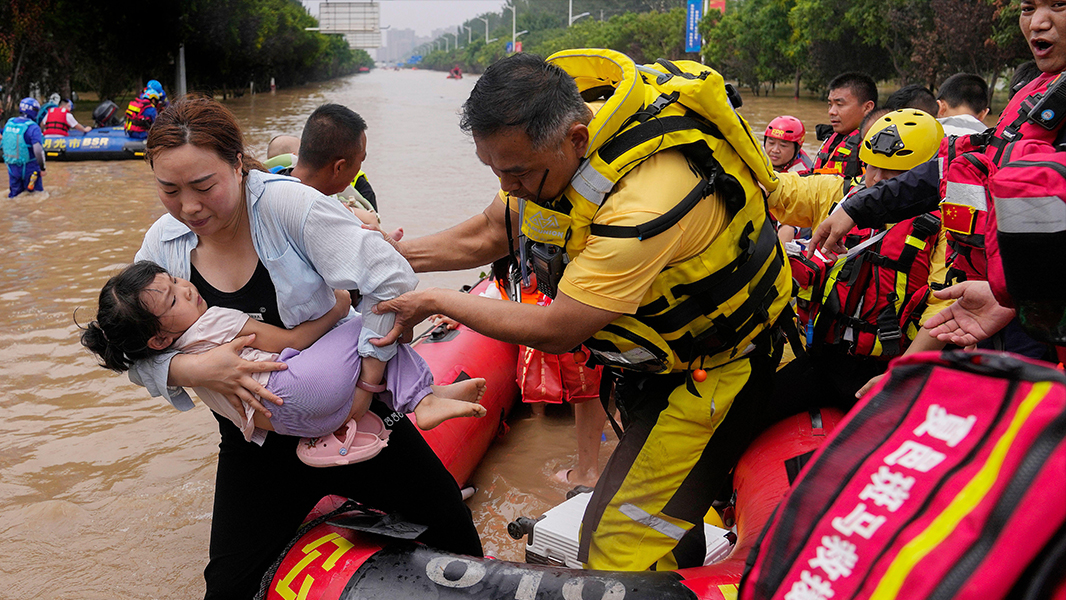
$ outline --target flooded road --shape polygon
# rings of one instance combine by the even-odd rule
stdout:
[[[47,192],[0,200],[0,396],[0,598],[101,599],[202,598],[218,434],[215,421],[203,406],[182,414],[117,375],[100,368],[78,342],[76,324],[92,320],[100,285],[133,257],[148,226],[162,213],[148,165],[139,161],[50,163],[45,180]],[[499,183],[475,156],[472,141],[459,131],[457,112],[477,78],[455,80],[431,71],[376,71],[319,85],[226,101],[240,121],[254,155],[263,160],[268,140],[278,133],[299,135],[307,115],[322,102],[340,102],[359,112],[369,124],[366,170],[376,191],[386,230],[402,226],[409,237],[427,234],[455,224],[485,209]],[[577,460],[571,415],[565,406],[537,419],[524,407],[514,411],[509,432],[497,442],[473,478],[479,492],[469,501],[488,555],[522,561],[524,548],[505,534],[506,523],[519,515],[536,515],[563,499],[566,489],[550,476]],[[795,99],[747,97],[743,112],[759,136],[770,119],[782,113],[794,114],[808,124],[807,152],[815,151],[814,123],[825,119],[824,104],[815,98]],[[423,275],[421,285],[456,288],[477,279],[478,271]],[[76,116],[87,123],[92,106],[85,104]],[[600,456],[603,464],[611,446],[608,442]]]

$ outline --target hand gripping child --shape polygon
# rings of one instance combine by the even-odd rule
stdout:
[[[198,396],[213,410],[235,422],[249,441],[262,440],[264,430],[305,438],[297,448],[301,461],[319,467],[346,464],[370,459],[385,446],[388,434],[380,418],[367,410],[374,393],[395,411],[414,414],[418,426],[426,431],[453,417],[483,417],[487,410],[478,403],[484,394],[485,379],[475,378],[444,386],[432,385],[433,376],[423,359],[407,345],[400,345],[397,355],[387,363],[385,383],[378,387],[359,380],[361,361],[357,351],[361,321],[358,317],[333,327],[349,310],[348,292],[337,292],[338,304],[326,315],[288,330],[258,322],[242,312],[219,307],[208,307],[191,282],[173,277],[157,264],[144,261],[131,265],[109,280],[101,291],[97,318],[82,332],[81,343],[100,358],[102,366],[120,372],[128,370],[133,361],[159,354],[171,348],[187,353],[201,353],[242,336],[256,336],[240,353],[244,360],[285,362],[287,369],[270,373],[253,374],[265,388],[283,399],[283,405],[273,406],[269,417],[207,388],[194,388]]]

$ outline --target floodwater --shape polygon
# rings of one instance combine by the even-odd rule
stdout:
[[[0,597],[93,600],[203,597],[202,569],[206,563],[218,427],[204,407],[181,414],[119,376],[98,367],[78,343],[76,323],[91,320],[101,284],[132,258],[146,229],[162,212],[147,165],[139,161],[50,163],[45,179],[46,193],[0,200],[0,389]],[[497,181],[476,158],[472,142],[457,128],[457,111],[477,79],[447,80],[442,72],[379,70],[318,85],[226,101],[244,128],[253,155],[263,159],[269,138],[278,133],[299,134],[306,116],[322,102],[342,102],[360,113],[369,124],[366,170],[377,193],[387,231],[402,226],[409,237],[447,228],[483,210],[495,193]],[[538,418],[521,406],[512,414],[509,431],[493,447],[471,482],[479,489],[470,502],[487,554],[510,560],[523,560],[523,545],[506,536],[506,524],[517,516],[538,514],[563,499],[567,487],[552,480],[552,474],[577,460],[571,416],[565,406]],[[800,117],[808,126],[807,150],[816,149],[812,125],[825,118],[824,103],[813,97],[794,100],[783,91],[776,97],[749,98],[741,111],[759,135],[772,117],[787,113]],[[455,288],[475,280],[480,270],[422,276],[422,285]],[[92,107],[83,105],[76,116],[86,123]],[[612,445],[609,441],[600,453],[602,466]]]

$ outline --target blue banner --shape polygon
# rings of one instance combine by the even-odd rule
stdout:
[[[698,24],[702,16],[702,10],[703,0],[688,0],[687,9],[686,38],[685,52],[699,52],[701,48],[701,37],[698,31]]]

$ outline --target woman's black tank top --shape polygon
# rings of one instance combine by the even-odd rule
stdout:
[[[278,307],[276,290],[267,270],[260,260],[254,273],[246,284],[240,289],[234,292],[222,292],[210,285],[192,265],[190,279],[208,306],[217,306],[239,310],[262,322],[279,327],[285,327],[281,320]]]

